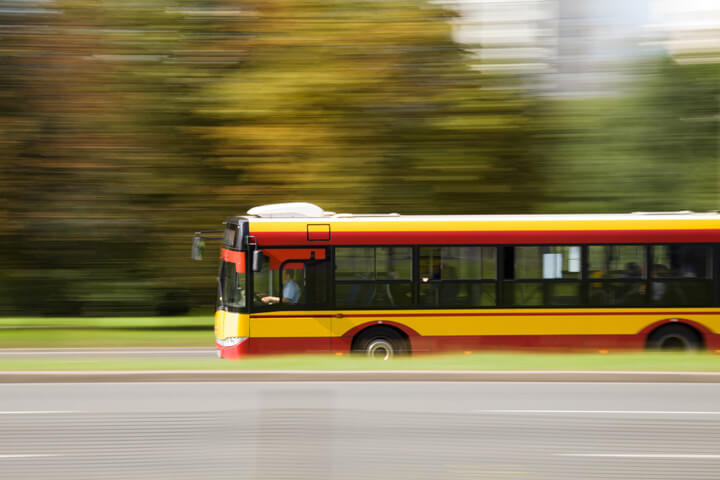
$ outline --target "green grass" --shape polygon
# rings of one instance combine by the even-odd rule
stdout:
[[[0,348],[48,348],[91,347],[144,347],[197,346],[214,347],[215,341],[212,327],[208,327],[207,331],[201,330],[173,330],[169,331],[157,330],[112,330],[90,329],[46,329],[0,330]]]
[[[117,347],[180,346],[214,346],[213,318],[210,314],[205,316],[151,317],[100,317],[96,318],[76,317],[20,317],[0,318],[0,348],[48,348],[71,347]]]
[[[493,370],[497,371],[520,370],[611,370],[634,371],[720,371],[720,354],[711,353],[679,354],[660,353],[568,354],[488,353],[468,355],[427,355],[384,362],[355,357],[327,355],[282,356],[254,358],[233,362],[212,358],[202,358],[190,360],[181,360],[150,358],[127,358],[84,355],[80,356],[52,358],[22,358],[10,357],[0,358],[0,369],[5,371],[28,370],[160,370],[187,369],[195,370],[210,369],[235,370],[465,370]]]
[[[40,326],[55,327],[115,328],[196,328],[205,326],[211,330],[214,322],[213,315],[188,316],[131,317],[0,317],[0,327],[6,326],[21,327],[36,327]]]

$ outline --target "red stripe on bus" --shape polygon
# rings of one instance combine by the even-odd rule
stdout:
[[[449,316],[594,316],[617,315],[658,315],[668,317],[672,317],[678,315],[720,315],[720,311],[716,312],[670,311],[665,311],[655,312],[651,311],[637,312],[629,312],[625,311],[617,312],[519,312],[506,312],[450,313],[441,312],[431,313],[378,313],[356,314],[342,314],[342,318],[392,317],[426,317]],[[336,314],[308,314],[304,315],[251,315],[251,318],[327,318],[336,317]]]
[[[368,232],[333,232],[329,245],[366,245],[449,244],[564,244],[639,243],[653,242],[670,243],[708,243],[720,241],[720,230],[708,229],[696,229],[694,230],[596,230],[574,231],[454,231],[440,232],[436,231]],[[306,232],[258,232],[252,234],[257,237],[259,246],[296,245],[300,246],[309,245],[317,246],[317,241],[308,242]]]
[[[637,334],[621,335],[507,335],[409,336],[412,353],[472,351],[506,350],[564,350],[568,351],[577,350],[607,349],[634,350],[644,348],[646,340],[645,332]],[[352,337],[250,337],[242,346],[242,351],[232,351],[239,347],[220,348],[224,358],[237,359],[249,354],[323,353],[334,352],[349,353]],[[709,333],[704,335],[705,347],[711,351],[720,349],[720,334]]]
[[[483,350],[510,350],[533,349],[583,350],[604,348],[627,349],[636,349],[644,347],[646,337],[642,335],[480,335],[476,336],[461,335],[457,336],[410,336],[411,352],[416,353],[468,351],[474,349]],[[300,353],[328,353],[332,351],[346,353],[350,352],[351,338],[341,339],[326,337],[250,337],[246,354],[262,355]],[[226,355],[230,359],[240,358],[245,355]]]
[[[221,250],[221,259],[228,262],[234,263],[236,266],[236,272],[241,273],[245,272],[245,251],[234,251],[223,248]]]
[[[475,353],[475,350],[485,351],[490,350],[551,350],[573,351],[607,349],[634,350],[643,348],[645,344],[645,337],[641,335],[499,335],[495,336],[485,335],[481,336],[434,336],[410,337],[412,353],[449,352],[456,352],[461,351]]]
[[[329,353],[331,350],[331,337],[252,337],[248,339],[249,343],[249,354],[280,354],[303,353]]]

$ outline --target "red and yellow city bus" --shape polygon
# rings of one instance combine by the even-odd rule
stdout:
[[[681,212],[586,215],[501,215],[425,216],[336,214],[307,203],[256,206],[245,215],[227,218],[222,247],[215,329],[217,347],[223,358],[236,359],[246,355],[309,352],[362,352],[370,356],[386,358],[395,354],[488,349],[708,349],[720,349],[720,292],[716,280],[720,273],[720,214]]]

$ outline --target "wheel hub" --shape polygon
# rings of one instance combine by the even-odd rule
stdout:
[[[374,340],[368,345],[367,350],[367,356],[370,358],[384,360],[388,360],[394,356],[394,350],[392,344],[386,340],[382,339],[377,339],[379,340]]]

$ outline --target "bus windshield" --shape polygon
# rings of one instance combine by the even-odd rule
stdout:
[[[244,269],[240,268],[244,271],[238,271],[238,264],[228,261],[223,261],[221,269],[221,293],[220,304],[226,307],[239,308],[244,308],[246,304],[246,281]]]

